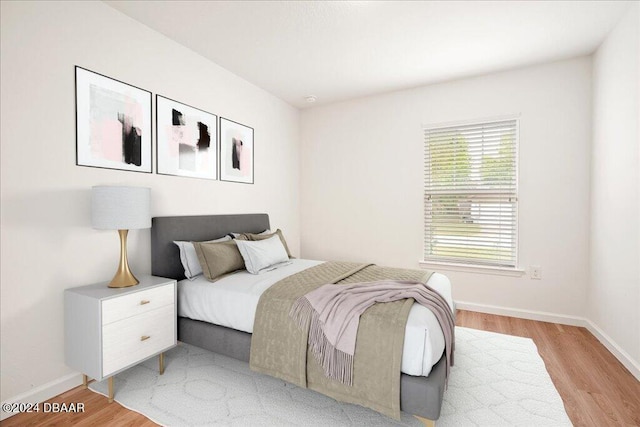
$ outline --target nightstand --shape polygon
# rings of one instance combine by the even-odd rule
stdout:
[[[113,402],[113,375],[154,356],[159,356],[159,370],[162,375],[164,371],[164,352],[177,344],[176,280],[147,275],[138,277],[140,284],[124,288],[108,288],[108,281],[65,290],[65,359],[68,366],[83,373],[83,383],[86,388],[89,377],[99,381],[108,378],[109,392],[109,402]]]

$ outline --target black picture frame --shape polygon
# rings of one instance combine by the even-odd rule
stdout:
[[[186,177],[214,180],[218,180],[218,116],[203,110],[161,95],[156,94],[156,174]]]
[[[79,66],[75,66],[76,152],[76,166],[121,170],[145,173],[152,173],[153,144],[152,117],[152,92]]]
[[[220,117],[219,132],[219,159],[220,181],[250,184],[254,184],[255,178],[254,174],[255,170],[255,154],[254,143],[255,137],[253,128],[235,121],[228,119],[224,117]]]

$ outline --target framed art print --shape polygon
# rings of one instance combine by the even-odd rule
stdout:
[[[161,96],[156,94],[157,157],[157,173],[162,174],[209,179],[217,180],[217,116],[204,111]]]
[[[83,166],[116,169],[148,173],[152,173],[152,128],[151,124],[152,98],[150,92],[77,66],[75,70],[76,90],[76,165]]]
[[[254,184],[254,129],[239,123],[220,117],[220,180],[225,181]]]

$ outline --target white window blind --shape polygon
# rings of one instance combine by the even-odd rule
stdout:
[[[426,261],[447,262],[505,267],[517,267],[517,161],[518,121],[513,119],[465,125],[424,129],[425,151],[425,179],[424,192],[425,214],[424,257]]]

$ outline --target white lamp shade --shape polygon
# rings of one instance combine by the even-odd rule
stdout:
[[[92,226],[96,229],[121,230],[139,229],[151,227],[150,207],[150,188],[140,187],[112,186],[94,186],[92,189]]]

